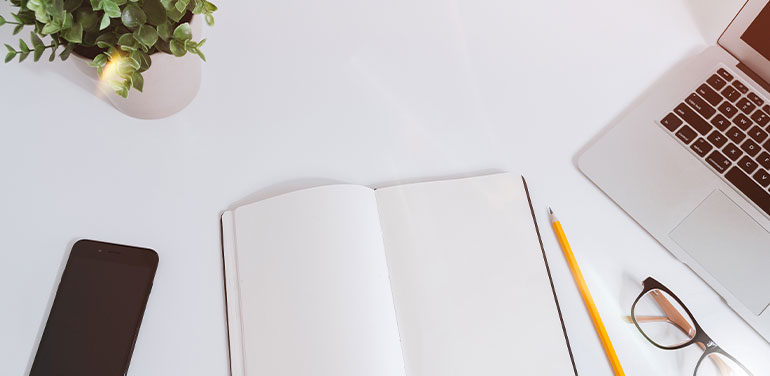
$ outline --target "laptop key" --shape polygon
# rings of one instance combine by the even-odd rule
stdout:
[[[770,173],[769,175],[767,171],[761,168],[753,175],[754,180],[758,182],[761,186],[767,188],[770,184]]]
[[[745,130],[749,129],[749,128],[753,123],[747,116],[743,114],[739,114],[733,119],[733,123],[737,125],[740,129]]]
[[[722,100],[722,96],[711,88],[711,87],[706,84],[702,84],[696,91],[696,92],[713,106],[717,106]]]
[[[754,172],[758,167],[757,163],[747,156],[745,156],[736,164],[747,173],[750,174]]]
[[[716,110],[707,103],[700,97],[697,94],[693,93],[686,99],[686,102],[702,116],[707,119],[709,119],[715,114]]]
[[[747,114],[751,114],[751,112],[753,112],[756,107],[756,105],[752,103],[752,102],[745,98],[741,98],[736,104],[737,107],[743,112]]]
[[[724,116],[728,118],[728,119],[733,117],[738,112],[737,108],[733,106],[729,103],[728,102],[724,102],[723,104],[719,106],[719,110]]]
[[[676,134],[676,136],[686,144],[690,144],[697,136],[697,134],[693,129],[686,125],[684,125]]]
[[[700,157],[705,157],[707,153],[711,151],[714,147],[706,141],[706,140],[701,137],[700,137],[691,145],[691,149],[697,153]]]
[[[738,148],[735,144],[731,143],[724,147],[723,151],[728,158],[733,161],[737,161],[743,154],[743,153],[740,148]]]
[[[764,101],[756,94],[752,92],[750,92],[747,96],[750,101],[751,101],[758,106],[762,106],[764,103]]]
[[[727,141],[724,135],[722,135],[719,131],[715,130],[714,130],[707,138],[709,142],[711,142],[714,146],[718,148],[722,148]]]
[[[739,168],[733,167],[725,176],[734,186],[766,213],[770,216],[770,193],[761,187],[742,171]]]
[[[737,144],[740,144],[746,137],[745,133],[743,133],[740,129],[735,126],[733,126],[728,130],[726,134],[728,138]]]
[[[705,135],[709,133],[713,128],[711,124],[710,124],[699,115],[687,105],[683,103],[681,103],[675,108],[674,113],[676,114],[688,124],[692,127],[696,129],[700,134]]]
[[[749,155],[749,156],[753,157],[757,155],[760,151],[760,146],[751,139],[747,139],[741,146],[741,149]]]
[[[758,143],[762,143],[768,137],[768,133],[761,128],[759,126],[755,125],[748,131],[748,135],[754,140]]]
[[[757,123],[762,127],[766,126],[770,121],[770,116],[765,112],[762,110],[758,109],[752,114],[751,119]]]
[[[682,120],[672,113],[670,113],[664,117],[660,122],[662,125],[670,131],[673,132],[683,123]]]
[[[746,94],[749,90],[748,88],[739,81],[735,80],[732,84],[738,91],[744,94]]]
[[[741,97],[741,93],[731,86],[727,86],[722,90],[721,94],[731,102],[735,102]]]
[[[757,158],[757,160],[761,166],[765,168],[766,169],[770,169],[770,154],[766,151],[764,151],[760,153],[760,154]]]
[[[710,122],[714,126],[721,131],[725,131],[730,125],[730,121],[720,114],[718,114],[712,118]]]
[[[733,76],[726,70],[724,68],[720,68],[717,72],[722,78],[728,82],[733,80]]]
[[[707,83],[717,90],[721,90],[726,84],[726,83],[722,78],[715,74],[708,79],[707,78]]]
[[[725,172],[731,165],[731,162],[723,155],[718,151],[714,150],[706,159],[707,163],[712,166],[715,170],[721,174]]]

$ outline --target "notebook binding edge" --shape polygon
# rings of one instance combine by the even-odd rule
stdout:
[[[228,339],[228,356],[231,376],[245,376],[245,366],[243,356],[242,322],[241,318],[240,301],[240,291],[238,283],[238,272],[235,245],[235,239],[234,216],[232,211],[228,211],[222,214],[221,220],[223,271],[223,282],[225,293],[226,320]]]
[[[534,225],[537,235],[550,284],[562,328],[567,348],[570,358],[575,376],[579,376],[574,358],[565,324],[551,273],[550,268],[537,221],[531,198],[527,183],[525,177],[522,175],[521,177],[529,205]]]

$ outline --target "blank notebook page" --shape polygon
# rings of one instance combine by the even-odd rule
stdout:
[[[575,375],[522,180],[518,175],[499,174],[476,178],[398,186],[379,190],[376,194],[407,373],[411,376],[501,376],[523,375],[556,376]]]
[[[338,185],[300,191],[280,196],[237,209],[235,213],[236,256],[240,288],[245,374],[251,376],[404,376],[404,368],[382,243],[374,192],[364,186]]]

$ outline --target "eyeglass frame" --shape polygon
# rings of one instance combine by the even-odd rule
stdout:
[[[689,309],[681,300],[680,298],[664,285],[652,277],[647,277],[642,283],[643,289],[632,305],[630,317],[638,330],[651,344],[663,350],[678,350],[694,344],[700,344],[704,352],[696,364],[694,369],[693,374],[695,376],[702,362],[711,354],[717,353],[727,358],[740,367],[748,376],[754,376],[745,366],[734,357],[726,352],[714,342],[712,338],[706,334]],[[679,345],[667,347],[660,345],[651,339],[644,331],[637,320],[635,313],[636,305],[645,295],[654,290],[659,290],[666,293],[678,303],[689,317],[693,325],[695,332],[691,339]]]

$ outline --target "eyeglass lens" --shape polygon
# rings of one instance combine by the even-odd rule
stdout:
[[[666,292],[658,289],[653,289],[641,297],[634,308],[633,317],[639,328],[649,340],[661,347],[668,348],[679,346],[693,339],[696,333],[695,327],[692,320],[680,304]]]

